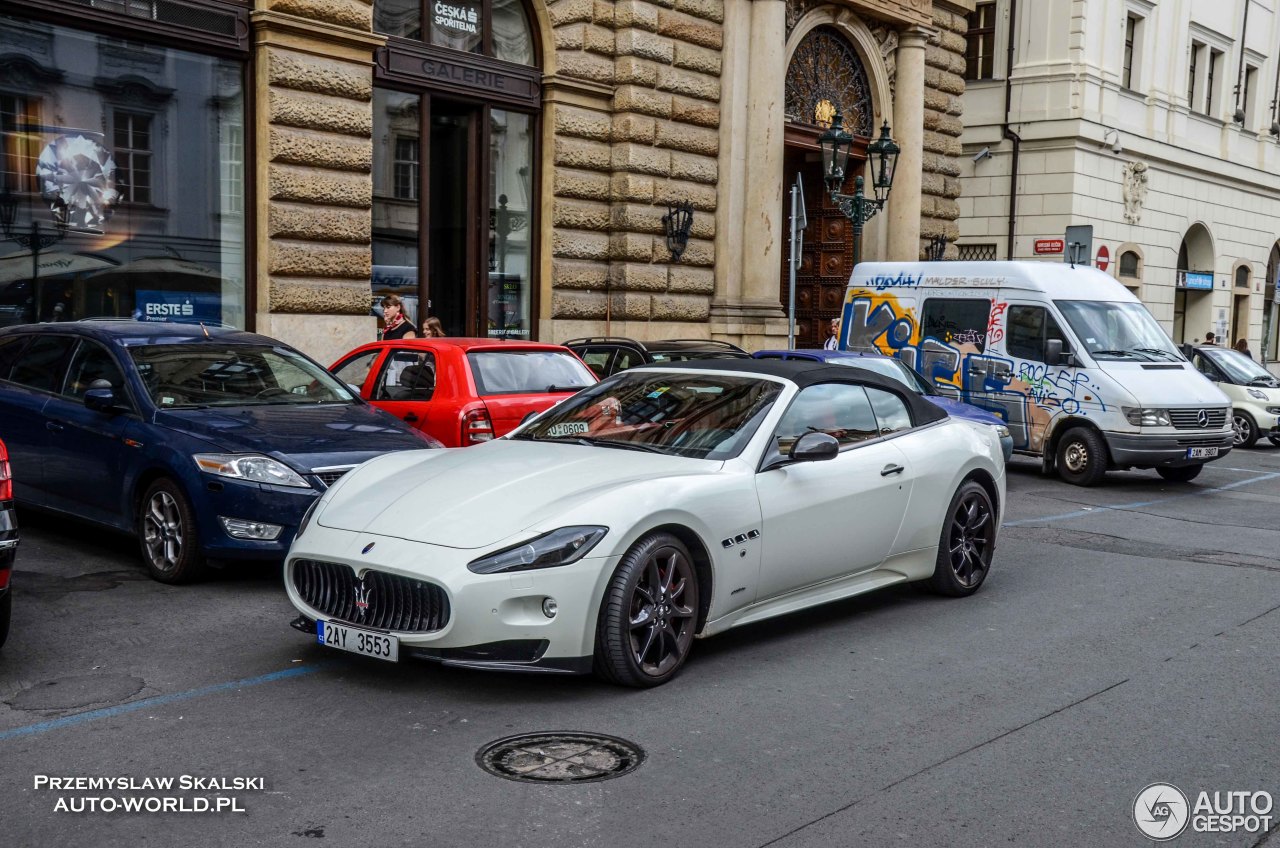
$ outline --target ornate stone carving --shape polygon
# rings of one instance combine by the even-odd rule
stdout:
[[[896,80],[896,52],[898,47],[899,39],[897,31],[885,25],[878,25],[871,30],[873,36],[879,45],[886,72],[890,93],[890,100],[894,97]]]
[[[1144,162],[1130,162],[1124,166],[1122,188],[1124,204],[1124,217],[1127,223],[1136,224],[1140,222],[1141,214],[1147,191],[1148,175],[1148,165]]]

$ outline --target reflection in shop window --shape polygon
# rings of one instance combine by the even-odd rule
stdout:
[[[394,178],[394,196],[399,199],[415,200],[418,196],[420,157],[419,159],[419,138],[413,137],[397,136],[395,143]]]
[[[373,27],[376,32],[413,39],[420,40],[422,35],[421,16],[421,0],[375,0],[374,5]]]
[[[375,303],[393,293],[401,298],[406,317],[416,324],[421,323],[418,296],[419,252],[419,211],[418,196],[421,143],[421,105],[419,96],[377,88],[373,98],[374,141],[373,164],[373,192],[372,295]]]
[[[487,336],[502,338],[531,338],[530,298],[532,212],[530,208],[532,161],[532,116],[492,108],[490,130],[491,143],[490,158],[491,174],[489,292]]]
[[[116,176],[122,203],[151,203],[151,116],[116,110],[114,117],[115,160],[117,169]]]

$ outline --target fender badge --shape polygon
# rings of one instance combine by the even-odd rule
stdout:
[[[366,554],[373,549],[376,543],[370,541],[362,550],[362,554]]]

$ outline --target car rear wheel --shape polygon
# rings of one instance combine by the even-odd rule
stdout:
[[[672,534],[658,532],[640,538],[622,558],[606,590],[598,621],[594,659],[594,667],[598,676],[613,683],[640,688],[657,686],[673,678],[688,656],[696,628],[698,607],[698,585],[691,555],[683,543]]]
[[[989,571],[996,539],[996,521],[995,510],[987,491],[976,482],[968,481],[960,487],[951,500],[941,532],[935,570],[928,584],[933,591],[946,596],[961,597],[973,594],[982,585]]]
[[[1200,464],[1168,467],[1157,467],[1157,472],[1163,479],[1173,482],[1189,482],[1197,477],[1203,469],[1204,463]]]
[[[0,648],[4,645],[9,632],[12,614],[12,588],[0,597]]]
[[[1233,446],[1237,448],[1252,448],[1258,440],[1259,436],[1258,430],[1249,414],[1238,410],[1234,410],[1232,423],[1233,431]]]
[[[193,511],[185,494],[177,484],[165,477],[151,484],[141,500],[138,517],[138,534],[144,561],[152,577],[159,582],[177,584],[193,582],[205,574],[206,566],[200,547]]]
[[[1057,446],[1056,466],[1062,479],[1073,484],[1087,487],[1096,485],[1102,481],[1105,475],[1107,466],[1107,451],[1102,439],[1094,430],[1084,427],[1075,427],[1064,434]]]

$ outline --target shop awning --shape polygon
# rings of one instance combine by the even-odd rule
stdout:
[[[84,254],[54,251],[42,251],[38,257],[38,274],[40,278],[80,274],[116,268],[114,263],[100,257]],[[0,286],[19,280],[31,279],[33,274],[31,252],[24,251],[0,257]]]

